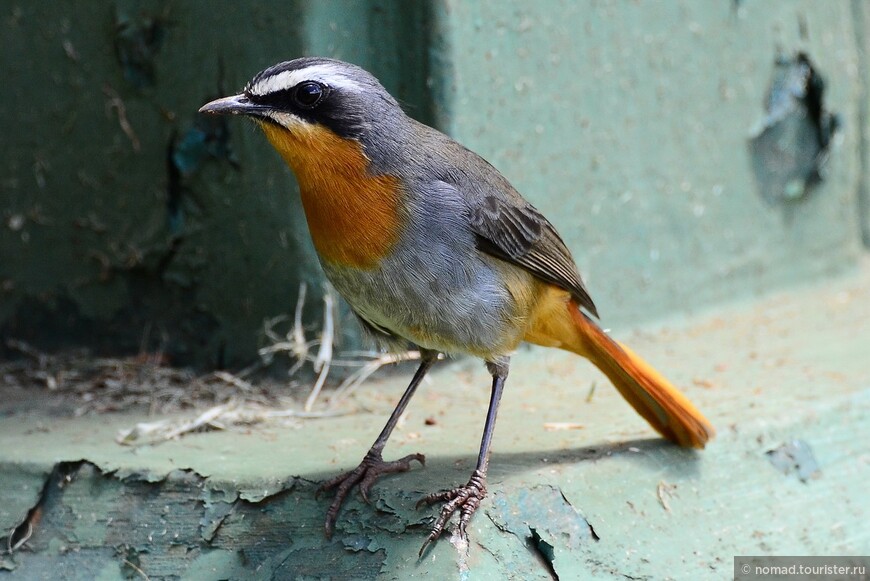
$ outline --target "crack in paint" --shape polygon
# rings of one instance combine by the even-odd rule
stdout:
[[[548,570],[553,579],[559,581],[559,576],[555,568],[555,547],[551,544],[544,540],[535,527],[529,526],[530,535],[528,538],[530,548],[537,554]]]
[[[59,487],[69,482],[74,471],[76,471],[83,461],[58,462],[47,475],[35,502],[29,509],[24,519],[13,528],[7,536],[0,538],[0,542],[6,545],[5,554],[11,556],[18,550],[22,548],[31,537],[42,519],[42,509],[50,490],[51,483],[57,481]],[[5,551],[0,551],[1,555]],[[8,566],[4,562],[4,567]]]
[[[550,485],[540,485],[530,488],[492,494],[491,507],[484,511],[499,531],[509,533],[519,540],[524,548],[530,552],[552,578],[559,579],[560,556],[571,555],[589,541],[598,541],[599,537],[592,526],[567,498],[561,488]]]

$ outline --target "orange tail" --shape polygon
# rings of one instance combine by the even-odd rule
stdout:
[[[576,302],[551,294],[541,302],[533,320],[532,329],[526,337],[527,341],[568,350],[588,358],[607,376],[621,394],[650,425],[664,437],[681,446],[701,449],[715,434],[714,428],[695,406],[666,379],[627,347],[610,338],[601,328],[580,311]],[[564,305],[569,312],[569,317],[565,316]]]

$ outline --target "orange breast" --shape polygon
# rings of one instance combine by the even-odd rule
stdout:
[[[368,161],[359,143],[341,138],[327,128],[319,125],[305,125],[292,132],[268,123],[260,124],[270,142],[293,170],[299,183],[302,201],[314,245],[321,258],[332,264],[367,269],[374,268],[395,244],[401,231],[399,180],[392,176],[373,176],[368,174]]]

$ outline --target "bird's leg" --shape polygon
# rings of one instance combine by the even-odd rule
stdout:
[[[431,532],[419,551],[421,556],[429,544],[440,536],[447,522],[456,510],[460,511],[459,527],[460,537],[467,538],[466,526],[486,495],[486,477],[489,460],[489,453],[499,404],[508,372],[509,359],[505,357],[495,362],[487,362],[487,366],[493,377],[491,396],[476,467],[467,484],[452,489],[430,494],[420,500],[417,505],[445,502]]]
[[[438,353],[427,351],[422,351],[420,364],[414,376],[378,437],[357,468],[337,476],[321,484],[317,494],[327,490],[336,489],[335,496],[326,514],[325,527],[326,537],[331,538],[340,508],[351,489],[358,484],[363,500],[369,502],[368,494],[372,486],[380,476],[409,470],[411,461],[416,459],[421,465],[425,463],[425,457],[421,454],[411,454],[395,461],[385,462],[382,458],[382,452],[394,428],[424,376],[437,360]]]

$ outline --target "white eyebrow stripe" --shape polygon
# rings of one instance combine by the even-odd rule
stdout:
[[[265,114],[275,121],[287,128],[294,127],[304,127],[310,124],[300,117],[291,113],[272,111],[270,111]]]
[[[291,88],[304,81],[309,80],[319,81],[331,87],[349,89],[355,91],[362,91],[363,87],[346,76],[340,68],[333,65],[320,65],[311,66],[296,70],[284,71],[261,80],[249,88],[249,92],[260,97],[271,93]]]

